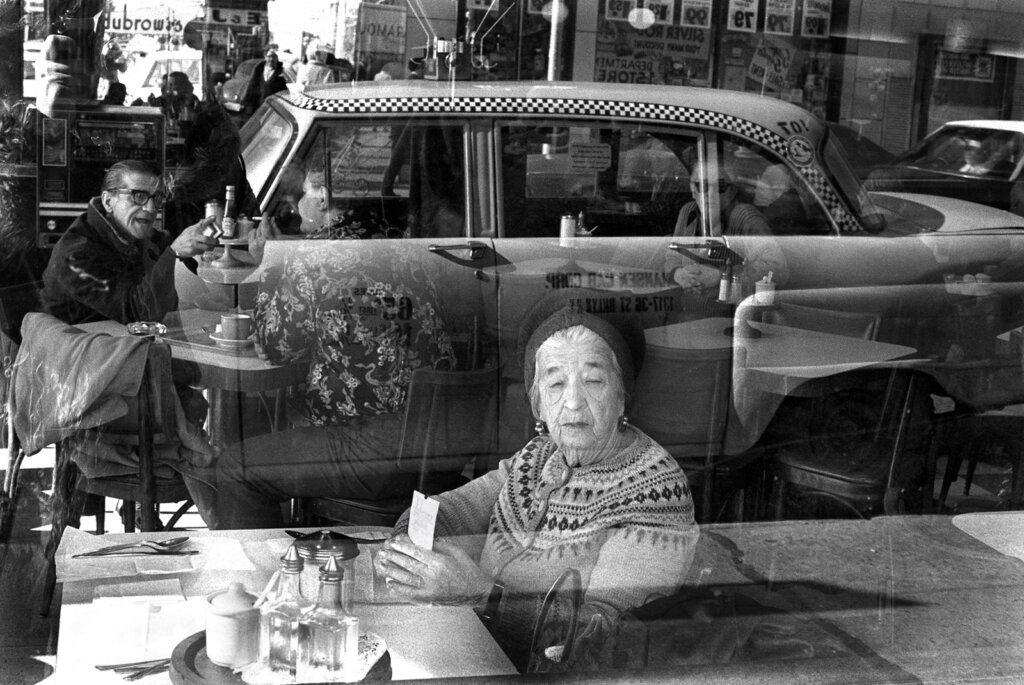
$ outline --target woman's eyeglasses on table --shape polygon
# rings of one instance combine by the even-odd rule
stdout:
[[[115,191],[119,194],[129,194],[133,203],[139,206],[144,206],[152,199],[156,207],[162,207],[165,203],[167,198],[165,193],[161,191],[151,192],[144,190],[124,188],[120,188]]]

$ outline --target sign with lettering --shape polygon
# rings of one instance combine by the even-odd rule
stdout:
[[[794,30],[794,22],[795,6],[796,0],[767,0],[766,9],[766,15],[764,31],[767,34],[793,36]]]
[[[356,50],[361,60],[368,63],[373,62],[384,63],[392,61],[402,62],[406,46],[406,27],[407,11],[404,6],[394,6],[374,5],[364,2],[359,5],[359,14]]]
[[[942,79],[983,82],[993,82],[994,78],[995,62],[993,56],[986,54],[953,52],[945,50],[939,50],[935,76]]]
[[[244,9],[230,9],[211,6],[207,6],[205,20],[209,24],[217,25],[237,31],[242,30],[249,33],[253,27],[257,27],[267,21],[267,13],[258,10]]]
[[[640,31],[624,21],[610,21],[602,16],[599,20],[595,55],[594,80],[600,82],[669,84],[674,85],[708,85],[711,30],[698,27],[656,23]]]
[[[574,142],[569,144],[569,157],[572,172],[598,172],[607,170],[611,165],[611,145],[604,143],[582,143]]]
[[[757,0],[730,0],[728,12],[727,25],[728,29],[732,31],[751,33],[756,32],[758,23],[759,4]]]
[[[712,11],[712,0],[683,0],[681,7],[681,26],[699,27],[707,29],[711,27]]]
[[[196,5],[193,11],[179,8],[177,12],[169,10],[165,7],[152,4],[122,2],[118,4],[113,2],[103,17],[103,32],[108,33],[123,33],[147,35],[163,35],[174,34],[181,35],[187,22],[197,16],[203,15],[201,5]]]
[[[631,11],[636,8],[636,4],[635,0],[606,0],[605,7],[605,19],[615,21],[627,21]]]
[[[832,8],[832,0],[804,0],[801,33],[804,37],[817,38],[826,38],[830,36],[830,23]]]
[[[748,78],[764,86],[761,90],[771,90],[780,92],[789,87],[789,76],[794,60],[794,49],[783,41],[766,37],[761,40],[752,57],[748,69]]]

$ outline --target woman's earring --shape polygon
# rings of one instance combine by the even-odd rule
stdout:
[[[625,431],[629,426],[629,421],[627,415],[622,415],[618,422],[618,430],[621,432]]]
[[[542,421],[538,419],[535,423],[534,428],[538,435],[542,435],[547,434],[548,430],[546,424]]]

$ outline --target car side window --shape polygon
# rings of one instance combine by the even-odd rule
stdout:
[[[719,155],[722,178],[736,188],[736,202],[750,204],[763,215],[773,235],[779,236],[794,235],[823,235],[832,233],[832,224],[824,210],[801,176],[781,159],[765,150],[744,141],[724,137],[720,139]]]
[[[315,238],[354,239],[459,236],[463,229],[466,203],[463,176],[463,128],[459,125],[405,121],[390,124],[342,121],[323,125],[310,136],[307,143],[285,171],[274,198],[268,205],[281,233]]]
[[[596,237],[671,236],[679,209],[690,199],[687,169],[682,160],[682,152],[697,145],[697,133],[664,132],[634,124],[561,122],[502,122],[496,127],[500,152],[499,182],[502,235],[506,237],[547,237],[559,235],[560,218],[569,214],[578,220],[582,213],[583,226]]]

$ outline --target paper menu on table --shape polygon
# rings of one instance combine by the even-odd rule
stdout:
[[[429,498],[419,491],[414,491],[408,528],[409,537],[416,545],[429,550],[433,548],[434,531],[439,508],[438,500]]]
[[[120,675],[95,670],[96,665],[123,663],[168,657],[183,639],[202,630],[204,625],[204,597],[185,598],[179,582],[175,578],[166,580],[102,585],[96,588],[92,602],[64,604],[61,610],[61,636],[57,667],[59,674],[73,677],[66,682],[90,682],[103,683],[123,682]],[[168,682],[164,673],[163,679],[154,676],[152,683]]]

